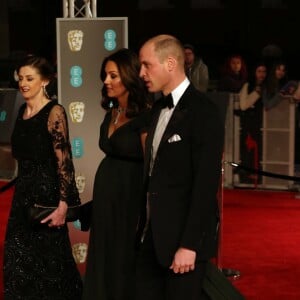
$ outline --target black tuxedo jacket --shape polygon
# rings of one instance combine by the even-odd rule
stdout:
[[[148,176],[151,156],[151,149],[155,130],[161,109],[161,102],[158,100],[153,107],[151,124],[146,141],[144,181],[150,208],[150,222],[156,254],[159,261],[163,266],[169,267],[178,248],[183,247],[195,250],[197,254],[197,259],[206,259],[215,256],[217,247],[217,232],[219,217],[218,212],[217,193],[220,181],[224,134],[224,127],[222,123],[216,106],[203,94],[198,91],[190,84],[176,106],[169,122],[162,137],[152,171],[151,177]]]

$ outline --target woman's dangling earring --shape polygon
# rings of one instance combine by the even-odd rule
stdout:
[[[50,98],[46,89],[45,85],[43,85],[42,88],[43,88],[43,92],[46,97],[46,98],[50,99]]]

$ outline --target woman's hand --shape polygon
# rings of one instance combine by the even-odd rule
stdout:
[[[54,210],[51,214],[41,221],[42,224],[48,223],[48,226],[51,227],[55,227],[59,228],[65,224],[66,215],[68,206],[66,202],[64,201],[60,201],[59,204],[58,208]]]

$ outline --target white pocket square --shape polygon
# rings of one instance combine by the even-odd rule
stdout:
[[[168,141],[170,143],[181,141],[181,137],[177,134],[175,134],[169,138]]]

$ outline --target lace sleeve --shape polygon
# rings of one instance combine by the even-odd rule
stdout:
[[[60,193],[60,200],[65,201],[69,204],[73,204],[77,203],[79,199],[75,181],[75,176],[74,167],[72,159],[71,147],[69,137],[67,118],[65,111],[63,107],[59,105],[55,105],[52,109],[49,115],[48,122],[48,130],[51,136],[53,147],[57,160],[58,173]]]

